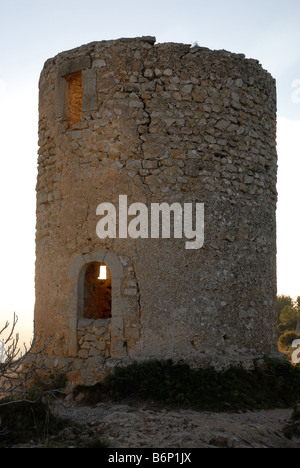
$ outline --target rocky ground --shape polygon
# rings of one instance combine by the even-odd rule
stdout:
[[[57,406],[56,411],[62,416],[67,417],[81,424],[82,438],[100,437],[109,447],[118,448],[208,448],[300,448],[300,439],[288,440],[281,431],[290,420],[293,411],[289,409],[280,409],[241,413],[223,413],[199,412],[188,410],[168,411],[164,409],[134,404],[99,404],[95,407],[70,404]],[[67,428],[62,435],[71,446],[75,436],[71,429]]]

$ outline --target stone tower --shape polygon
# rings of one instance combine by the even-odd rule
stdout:
[[[69,378],[75,381],[90,382],[102,377],[114,364],[149,358],[182,359],[194,366],[212,365],[222,367],[235,363],[249,364],[255,358],[276,351],[275,316],[276,286],[276,184],[277,166],[276,143],[276,92],[274,79],[254,60],[243,55],[174,43],[156,44],[153,36],[92,43],[60,54],[46,62],[40,78],[39,90],[39,148],[37,194],[36,269],[36,295],[35,320],[36,334],[45,340],[52,337],[47,349],[49,358],[70,363]],[[195,248],[187,248],[183,217],[188,206],[192,208],[194,232],[198,205],[204,211],[204,241]],[[170,208],[164,220],[169,222],[170,235],[152,235],[150,207],[163,207]],[[100,238],[97,226],[108,212],[99,208],[115,207],[115,235]],[[148,235],[138,222],[141,207],[148,208]],[[100,279],[100,266],[106,267],[106,277]],[[129,235],[131,220],[134,225],[136,235]],[[174,206],[182,208],[173,217]]]

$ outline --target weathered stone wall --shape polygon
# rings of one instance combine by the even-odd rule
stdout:
[[[106,358],[110,358],[110,339],[111,335],[110,324],[110,319],[103,320],[83,319],[82,318],[78,320],[77,335],[78,333],[78,357],[85,359],[89,357],[93,357],[101,355]]]
[[[49,355],[70,359],[77,370],[74,375],[85,378],[80,370],[88,367],[102,369],[116,362],[152,357],[184,359],[193,364],[222,366],[235,361],[246,361],[275,350],[276,250],[276,92],[274,80],[257,61],[224,51],[215,51],[183,44],[155,44],[155,38],[143,38],[96,42],[60,54],[46,62],[40,78],[38,179],[37,184],[36,285],[36,333],[53,337],[48,350]],[[119,195],[127,195],[129,204],[140,201],[149,207],[151,203],[205,203],[205,243],[200,250],[185,250],[185,239],[99,239],[96,234],[97,217],[96,208],[100,203],[109,202],[118,207]],[[112,316],[103,327],[93,323],[83,327],[81,282],[89,263],[106,262],[112,274]],[[68,96],[72,79],[77,95],[71,105]],[[97,345],[90,345],[97,336],[102,336]],[[82,80],[82,97],[78,89],[80,76]],[[70,107],[77,110],[70,116]],[[89,341],[84,334],[94,336]]]

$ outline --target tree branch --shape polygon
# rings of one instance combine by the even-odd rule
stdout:
[[[19,318],[14,314],[14,318],[7,338],[3,340],[5,347],[5,358],[4,362],[0,363],[0,406],[14,403],[17,401],[29,401],[34,402],[38,400],[42,394],[61,392],[61,389],[57,389],[53,388],[53,383],[55,379],[64,375],[63,369],[52,368],[45,365],[45,351],[52,338],[40,347],[37,347],[38,343],[35,338],[35,334],[28,351],[25,345],[25,353],[22,354],[18,345],[19,341],[19,334],[14,332]],[[0,339],[2,333],[8,331],[10,325],[8,321],[0,331]]]

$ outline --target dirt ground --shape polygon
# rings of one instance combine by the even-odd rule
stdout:
[[[291,440],[285,437],[282,431],[284,427],[290,420],[293,409],[279,409],[240,413],[223,413],[201,412],[189,410],[168,411],[163,409],[135,404],[115,404],[101,403],[94,407],[81,406],[75,402],[57,406],[56,410],[60,415],[71,419],[86,426],[105,441],[109,447],[118,448],[208,448],[222,447],[229,448],[300,448],[300,438]]]

